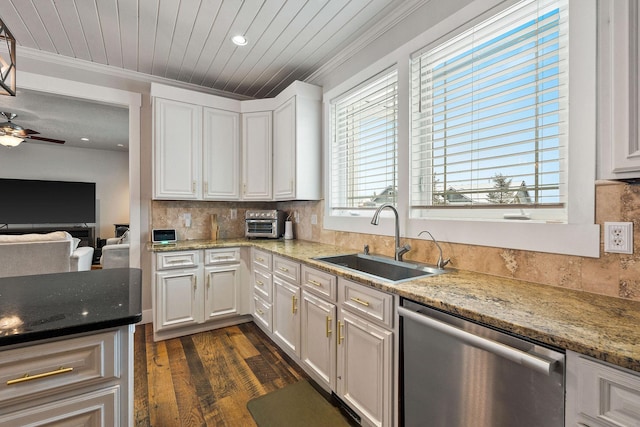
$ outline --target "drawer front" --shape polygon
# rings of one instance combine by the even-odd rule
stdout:
[[[9,402],[30,399],[42,394],[48,395],[62,390],[110,380],[120,376],[119,365],[116,360],[116,355],[119,348],[120,332],[116,330],[92,335],[5,351],[0,358],[0,406]]]
[[[374,321],[378,323],[389,327],[393,327],[393,296],[377,290],[340,278],[339,281],[339,300],[343,307],[352,312]]]
[[[264,251],[258,250],[254,248],[252,251],[252,263],[254,267],[260,267],[270,271],[272,266],[272,254],[268,252]]]
[[[240,261],[240,248],[231,248],[229,249],[208,249],[204,251],[204,261],[205,265],[216,265],[221,264],[236,263]]]
[[[300,284],[300,264],[295,262],[278,256],[273,256],[273,273],[278,276],[285,279],[291,283],[298,285]]]
[[[301,278],[303,288],[314,294],[332,301],[337,301],[337,277],[327,273],[307,266],[303,265],[301,271],[302,280]]]
[[[101,389],[95,392],[87,393],[57,401],[25,410],[0,416],[0,424],[4,427],[41,426],[115,426],[120,425],[121,413],[121,395],[119,386],[114,386],[105,389]]]
[[[182,268],[196,267],[199,263],[199,255],[198,251],[181,251],[179,252],[157,253],[156,271],[163,270]]]
[[[272,277],[271,273],[261,270],[255,269],[253,273],[253,277],[254,293],[258,295],[268,302],[272,302]]]
[[[258,322],[265,328],[270,332],[272,332],[272,314],[271,305],[263,300],[257,296],[254,296],[254,309],[253,314],[254,320]]]

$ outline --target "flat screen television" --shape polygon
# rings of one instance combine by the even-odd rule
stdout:
[[[95,223],[96,211],[95,183],[13,179],[0,178],[0,224],[66,224]]]

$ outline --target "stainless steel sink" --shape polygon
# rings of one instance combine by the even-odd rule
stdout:
[[[431,276],[446,273],[446,270],[422,264],[398,261],[388,258],[363,254],[361,253],[319,257],[313,259],[368,275],[394,283],[398,283],[422,277]]]

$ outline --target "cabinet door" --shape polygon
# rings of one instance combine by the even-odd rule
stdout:
[[[223,266],[211,267],[205,267],[205,321],[238,314],[239,286],[239,265],[237,264]]]
[[[300,314],[299,310],[300,302],[300,287],[288,283],[274,276],[273,281],[273,334],[283,346],[299,356],[300,354]]]
[[[274,123],[274,131],[273,145],[275,155],[273,159],[273,192],[275,200],[288,200],[295,199],[296,194],[295,190],[296,166],[296,111],[295,96],[274,111],[273,121]]]
[[[161,272],[156,273],[156,292],[157,322],[153,325],[159,330],[197,324],[201,318],[202,306],[201,298],[197,298],[200,293],[198,287],[203,285],[199,283],[200,269],[190,269],[186,270],[180,270]]]
[[[335,327],[337,321],[336,316],[336,306],[312,295],[306,291],[302,291],[301,345],[300,356],[303,364],[307,366],[317,376],[316,380],[320,380],[330,389],[335,390],[336,367],[336,350]]]
[[[201,152],[201,124],[202,108],[196,105],[170,100],[155,98],[154,133],[154,199],[196,199],[200,198]]]
[[[240,196],[240,141],[239,134],[240,130],[239,113],[209,108],[204,108],[203,113],[203,198],[207,200],[238,200]]]
[[[338,326],[338,360],[337,393],[347,404],[370,423],[377,426],[391,426],[392,418],[391,410],[392,396],[392,341],[393,333],[369,322],[345,310],[341,310]]]
[[[246,113],[242,115],[243,127],[242,139],[243,143],[243,191],[242,198],[245,200],[272,200],[272,114],[270,110],[264,112]]]

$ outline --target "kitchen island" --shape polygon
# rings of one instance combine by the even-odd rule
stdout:
[[[0,426],[15,426],[53,422],[86,423],[100,425],[131,425],[133,417],[133,344],[134,323],[141,321],[141,269],[107,269],[90,271],[0,278]]]

